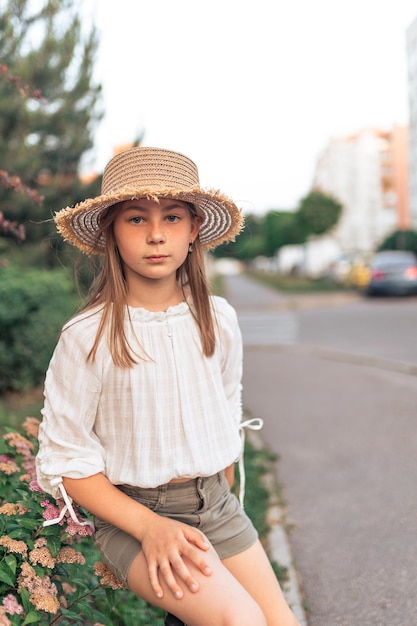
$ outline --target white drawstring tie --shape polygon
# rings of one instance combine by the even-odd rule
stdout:
[[[239,497],[240,504],[244,509],[245,483],[246,479],[245,474],[244,458],[245,438],[245,430],[246,428],[250,430],[257,431],[261,430],[263,426],[263,420],[260,418],[253,418],[240,423],[239,426],[240,434],[242,442],[241,453],[238,460],[239,466],[239,476],[240,480]]]
[[[58,487],[64,500],[65,505],[60,512],[60,516],[51,520],[45,520],[42,525],[45,527],[60,523],[64,517],[66,512],[68,511],[70,516],[75,523],[81,526],[90,526],[94,531],[94,524],[90,521],[87,520],[82,522],[78,520],[73,507],[72,502],[67,493],[63,484],[61,476],[51,480],[51,486]]]

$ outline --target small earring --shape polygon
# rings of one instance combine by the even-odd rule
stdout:
[[[190,254],[193,250],[193,242],[191,242],[189,244],[188,251]]]

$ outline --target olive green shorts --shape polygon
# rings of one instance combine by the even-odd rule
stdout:
[[[199,529],[208,539],[222,559],[235,555],[251,547],[257,540],[258,534],[252,523],[244,511],[235,495],[231,493],[223,471],[210,477],[200,477],[181,483],[168,483],[155,488],[143,488],[124,485],[118,485],[119,489],[134,499],[160,515],[174,519]],[[96,517],[94,539],[96,546],[101,553],[104,561],[121,582],[126,584],[129,569],[133,561],[141,549],[141,544],[135,538],[114,526]]]

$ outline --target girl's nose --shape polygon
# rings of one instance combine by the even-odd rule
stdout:
[[[148,243],[161,243],[165,241],[165,237],[161,223],[158,221],[153,221],[149,223],[148,238]]]

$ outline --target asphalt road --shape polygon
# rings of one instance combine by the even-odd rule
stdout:
[[[417,352],[415,338],[416,302],[364,302],[357,298],[290,301],[283,296],[253,283],[242,276],[227,277],[228,298],[238,311],[245,343],[244,406],[253,416],[264,418],[263,439],[271,449],[279,454],[278,473],[284,488],[288,521],[294,526],[289,538],[293,556],[306,606],[308,626],[417,626],[417,402]],[[403,328],[403,334],[393,328],[393,320]]]

